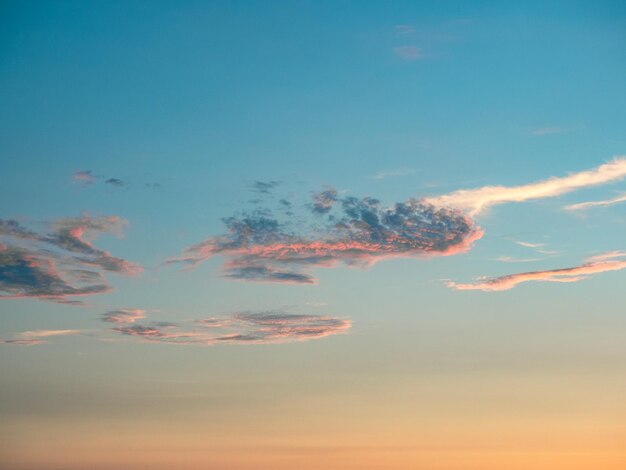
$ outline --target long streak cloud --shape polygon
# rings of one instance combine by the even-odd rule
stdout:
[[[211,346],[221,344],[274,344],[310,340],[347,332],[351,326],[350,320],[331,316],[290,314],[280,311],[267,311],[263,312],[242,312],[224,316],[213,317],[192,321],[187,321],[181,324],[174,323],[156,322],[145,324],[136,324],[111,328],[117,333],[138,338],[144,341],[180,345]]]
[[[572,211],[578,211],[585,210],[597,207],[604,207],[609,206],[623,202],[626,202],[626,194],[625,194],[606,200],[592,201],[574,204],[565,206],[565,210]]]
[[[81,330],[69,329],[62,330],[39,330],[27,331],[16,334],[12,339],[4,340],[0,340],[0,343],[12,344],[22,346],[29,346],[47,343],[47,338],[61,336],[69,336],[81,334]]]
[[[475,283],[462,284],[464,283],[449,282],[448,286],[457,290],[478,290],[488,292],[509,290],[522,283],[531,281],[540,282],[551,282],[568,283],[577,282],[586,279],[590,276],[595,274],[626,269],[626,253],[619,251],[613,251],[587,259],[582,265],[572,267],[549,270],[524,272],[482,280]]]
[[[425,201],[438,207],[452,207],[464,211],[472,217],[495,205],[511,202],[517,202],[554,197],[580,189],[609,183],[621,180],[626,176],[626,157],[617,157],[613,160],[590,170],[570,174],[564,177],[554,177],[546,180],[524,185],[508,187],[504,186],[486,186],[478,189],[460,190],[444,195],[425,199]]]

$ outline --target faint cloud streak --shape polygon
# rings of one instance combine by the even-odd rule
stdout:
[[[595,274],[626,269],[626,260],[618,259],[626,256],[625,252],[617,251],[601,254],[588,259],[585,263],[579,266],[549,270],[525,272],[481,280],[474,283],[462,284],[464,283],[448,282],[448,287],[458,290],[477,290],[489,292],[510,290],[519,284],[532,281],[539,282],[548,282],[571,283],[580,281],[586,279],[590,276]]]

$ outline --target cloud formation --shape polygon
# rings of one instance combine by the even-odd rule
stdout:
[[[270,181],[266,182],[260,181],[255,181],[250,187],[250,191],[261,194],[270,194],[273,189],[280,185],[280,181]]]
[[[30,297],[66,303],[74,303],[65,297],[99,294],[109,291],[110,287],[104,278],[103,273],[108,272],[124,275],[137,275],[143,270],[139,265],[113,256],[106,251],[96,248],[90,241],[103,234],[114,234],[120,236],[126,221],[116,216],[104,217],[92,217],[87,214],[79,217],[60,219],[49,224],[51,232],[42,234],[26,228],[16,221],[0,219],[0,298],[19,298]]]
[[[111,310],[104,313],[101,318],[104,322],[123,324],[134,323],[138,320],[146,317],[146,311],[141,309],[118,309],[116,310]]]
[[[47,343],[46,338],[57,336],[64,336],[77,335],[82,332],[79,330],[68,329],[64,330],[41,330],[27,331],[16,334],[12,339],[6,340],[0,340],[1,343],[11,344],[23,346],[29,346]]]
[[[289,314],[282,311],[266,311],[264,312],[242,312],[224,316],[207,318],[178,324],[161,322],[142,325],[138,324],[116,327],[111,330],[121,334],[140,338],[145,341],[182,345],[191,345],[208,346],[220,344],[274,344],[315,339],[346,332],[351,326],[350,320],[330,316]]]
[[[604,184],[621,180],[626,176],[626,157],[618,157],[611,161],[589,170],[571,174],[564,177],[554,177],[546,180],[524,185],[510,187],[502,186],[488,186],[476,189],[455,191],[449,194],[425,199],[426,202],[438,207],[451,207],[467,212],[470,216],[474,216],[495,205],[511,202],[517,202],[554,197],[580,189]]]
[[[591,275],[606,272],[626,269],[626,258],[626,252],[614,251],[592,257],[586,260],[582,265],[573,267],[549,270],[518,273],[494,278],[482,279],[475,283],[466,284],[449,282],[448,286],[457,290],[479,290],[488,292],[509,290],[521,283],[530,281],[553,282],[567,283],[576,282],[586,279]]]
[[[286,199],[280,199],[282,215],[288,217],[283,221],[268,209],[259,209],[223,219],[227,229],[224,235],[210,237],[184,250],[180,256],[170,259],[167,263],[181,263],[194,267],[215,255],[225,257],[223,277],[246,281],[298,284],[315,284],[316,280],[312,273],[313,268],[329,268],[341,265],[356,267],[368,267],[381,260],[397,257],[415,257],[458,254],[466,251],[484,234],[472,218],[493,205],[553,197],[579,189],[617,181],[626,177],[626,157],[619,157],[595,168],[561,177],[513,187],[490,186],[469,190],[460,190],[439,196],[419,199],[412,198],[385,208],[375,197],[341,197],[332,186],[312,194],[312,201],[299,208]],[[517,241],[519,245],[532,249],[544,255],[555,255],[554,251],[546,250],[542,244]],[[256,182],[257,191],[268,191],[276,187],[277,181],[266,183]],[[500,261],[510,262],[533,261],[537,259],[501,257]],[[315,216],[312,220],[307,220],[311,213]]]
[[[622,202],[626,202],[626,194],[623,194],[614,198],[606,200],[594,201],[579,203],[566,206],[564,209],[570,211],[578,211],[585,210],[597,207],[603,207],[612,205],[617,204]]]
[[[316,282],[309,271],[316,267],[332,267],[340,263],[349,266],[364,267],[386,258],[453,254],[466,251],[483,233],[470,219],[456,211],[434,207],[416,200],[409,200],[389,208],[382,206],[378,200],[371,198],[337,197],[336,191],[330,189],[313,195],[313,212],[324,217],[321,227],[317,221],[313,228],[304,228],[300,222],[296,228],[275,218],[269,210],[258,211],[224,219],[227,229],[227,235],[210,238],[185,250],[180,257],[169,260],[194,266],[214,256],[226,256],[225,277],[251,281],[309,284]]]
[[[96,179],[96,175],[94,175],[92,171],[88,170],[77,170],[72,176],[72,180],[77,183],[79,183],[86,186],[94,183]]]
[[[105,180],[105,184],[106,184],[118,187],[124,187],[128,186],[128,183],[118,178],[109,178]]]
[[[328,187],[324,190],[319,192],[313,193],[313,197],[312,210],[315,214],[325,214],[329,212],[338,200],[338,194],[337,190],[331,187]]]
[[[72,179],[74,182],[86,187],[94,184],[98,182],[102,182],[107,185],[119,188],[126,188],[130,187],[129,181],[114,177],[109,177],[94,173],[92,170],[78,170],[72,175]],[[158,183],[145,183],[145,186],[155,188],[161,185]]]

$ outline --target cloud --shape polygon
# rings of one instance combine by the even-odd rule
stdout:
[[[67,329],[65,330],[41,330],[27,331],[16,334],[13,339],[5,340],[0,340],[0,342],[17,345],[28,346],[47,343],[46,338],[58,336],[68,336],[81,334],[80,330]]]
[[[215,255],[225,257],[223,277],[246,281],[300,284],[315,284],[316,280],[311,272],[315,268],[329,268],[341,265],[364,268],[384,259],[458,254],[467,251],[484,234],[472,218],[493,205],[558,196],[574,190],[621,180],[626,176],[626,158],[620,157],[595,168],[561,177],[513,187],[489,186],[471,190],[461,190],[435,197],[412,199],[385,208],[375,197],[341,197],[333,187],[312,194],[313,202],[303,205],[317,217],[311,222],[306,219],[307,214],[298,215],[298,208],[285,199],[280,200],[283,216],[288,216],[288,220],[279,220],[270,209],[259,209],[223,219],[227,232],[220,236],[213,236],[184,250],[180,256],[169,259],[167,263],[181,263],[194,267]],[[518,244],[546,255],[553,255],[557,253],[544,249],[542,244],[517,241]],[[500,261],[521,262],[520,258],[500,257]],[[263,183],[258,190],[269,190],[268,183]]]
[[[82,264],[95,266],[104,270],[129,275],[137,275],[143,270],[139,265],[111,256],[108,252],[95,248],[88,240],[103,234],[113,234],[121,237],[123,229],[128,221],[116,216],[100,217],[96,218],[86,215],[80,217],[60,219],[52,224],[55,233],[47,236],[44,240],[65,250],[83,255],[79,260]]]
[[[619,251],[613,251],[587,259],[583,265],[573,267],[549,270],[518,273],[504,276],[480,280],[476,283],[468,284],[449,282],[448,286],[457,290],[479,290],[488,292],[509,290],[521,283],[531,281],[571,283],[580,281],[586,279],[591,275],[606,272],[626,269],[626,259],[619,259],[626,257],[626,253]]]
[[[416,31],[412,26],[403,24],[395,25],[394,29],[397,36],[405,37],[412,36],[416,33]]]
[[[72,180],[76,183],[82,184],[84,186],[89,186],[94,184],[99,181],[103,182],[107,185],[120,188],[126,187],[130,187],[130,183],[128,181],[115,177],[109,177],[97,174],[96,174],[91,170],[81,170],[75,172],[72,176]],[[151,188],[157,188],[161,186],[159,183],[145,183],[145,186]]]
[[[282,183],[279,181],[270,181],[266,182],[260,181],[255,181],[250,187],[251,191],[262,194],[270,194],[272,190]]]
[[[141,309],[119,309],[115,310],[111,310],[102,314],[102,321],[112,323],[134,323],[138,320],[146,317],[146,311]]]
[[[423,53],[422,49],[414,46],[405,45],[405,46],[394,47],[393,51],[396,56],[406,61],[414,61],[423,58]]]
[[[0,219],[0,298],[17,298],[32,297],[56,302],[81,304],[77,301],[69,301],[66,297],[100,294],[111,290],[103,276],[104,271],[125,275],[136,275],[142,271],[141,266],[113,256],[107,252],[94,247],[91,241],[101,235],[109,233],[121,236],[123,226],[128,222],[116,216],[104,217],[84,216],[60,219],[49,224],[51,231],[47,233],[39,233],[24,227],[16,221]]]
[[[351,326],[350,320],[335,317],[318,315],[301,315],[286,313],[282,311],[267,311],[263,312],[242,312],[220,317],[213,317],[192,321],[187,321],[183,325],[170,323],[155,323],[144,325],[133,325],[116,327],[111,330],[121,334],[140,338],[145,341],[182,345],[190,345],[209,346],[219,344],[275,344],[316,339],[347,332]]]
[[[605,261],[617,258],[622,258],[626,257],[626,252],[624,251],[615,250],[613,251],[607,252],[597,255],[592,256],[584,260],[588,263],[596,263]]]
[[[514,242],[521,246],[534,249],[542,247],[546,245],[539,243],[533,243],[521,241],[514,240]]]
[[[535,128],[531,130],[531,134],[536,136],[540,136],[557,134],[567,132],[570,130],[564,128],[558,127],[541,127],[539,128]]]
[[[106,184],[118,187],[124,187],[128,186],[128,183],[120,179],[116,178],[109,178],[105,180],[105,184]]]
[[[307,228],[301,223],[294,227],[273,217],[269,211],[258,211],[224,219],[227,229],[226,235],[209,238],[202,242],[186,249],[180,256],[169,261],[187,264],[192,267],[214,256],[220,255],[228,258],[225,264],[225,276],[233,279],[273,282],[312,284],[315,280],[308,271],[316,267],[332,267],[340,263],[348,266],[361,267],[369,266],[380,260],[395,257],[409,257],[435,255],[449,255],[465,251],[482,236],[482,231],[468,218],[454,210],[434,207],[416,200],[397,203],[392,207],[383,207],[377,199],[346,197],[335,201],[332,212],[326,214],[321,227],[317,224],[312,228]]]
[[[576,211],[585,210],[597,207],[603,207],[612,205],[617,204],[622,202],[626,202],[626,193],[611,199],[605,200],[585,202],[566,206],[564,209],[570,211]]]
[[[50,256],[42,253],[30,252],[19,248],[9,247],[0,252],[0,299],[14,298],[35,297],[45,300],[53,300],[68,296],[74,296],[91,295],[107,292],[111,289],[107,284],[71,285],[63,279],[57,268],[57,262]]]
[[[526,248],[532,249],[536,252],[545,255],[554,255],[558,254],[558,251],[550,250],[545,249],[545,244],[541,243],[533,243],[515,240],[511,240],[515,243]]]
[[[511,202],[517,202],[554,197],[583,188],[595,186],[621,180],[626,176],[626,157],[618,157],[613,160],[590,170],[574,173],[564,177],[554,177],[546,180],[524,185],[510,187],[500,186],[488,186],[476,189],[455,191],[449,194],[425,199],[426,202],[438,207],[451,207],[468,212],[470,216],[474,216],[495,205]]]
[[[311,275],[290,271],[281,271],[274,268],[261,265],[247,264],[252,262],[237,260],[233,262],[228,263],[225,277],[238,280],[262,282],[277,282],[287,284],[316,284],[315,280]]]
[[[518,258],[507,256],[500,256],[496,258],[495,257],[495,261],[511,263],[515,263],[532,262],[540,261],[543,259],[539,258]]]
[[[396,169],[394,170],[381,171],[371,177],[372,179],[379,180],[385,179],[391,177],[396,177],[407,176],[416,172],[412,169]]]
[[[80,170],[75,172],[72,176],[72,180],[77,183],[79,183],[86,186],[95,183],[96,177],[91,170]]]
[[[325,214],[329,212],[338,200],[338,194],[337,190],[331,187],[327,187],[326,189],[320,192],[313,193],[313,198],[312,211],[316,214]]]

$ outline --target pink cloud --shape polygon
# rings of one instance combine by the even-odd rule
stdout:
[[[0,341],[9,344],[28,346],[37,345],[47,343],[46,338],[61,336],[69,336],[81,334],[81,330],[69,329],[63,330],[39,330],[27,331],[16,334],[13,339],[2,341]]]
[[[540,282],[555,282],[566,283],[577,282],[586,279],[590,276],[595,274],[613,271],[618,271],[626,268],[626,260],[615,258],[621,258],[626,256],[624,252],[615,251],[590,258],[582,265],[573,267],[549,270],[525,272],[481,280],[474,283],[465,284],[453,282],[449,282],[448,286],[457,290],[479,290],[488,292],[509,290],[521,283],[533,281]]]
[[[168,323],[156,323],[145,325],[138,324],[113,328],[116,333],[140,338],[144,341],[181,345],[210,346],[220,344],[276,344],[317,339],[347,332],[351,326],[350,320],[320,315],[301,315],[291,314],[280,311],[268,312],[244,312],[218,317],[212,317],[184,323],[183,325]]]
[[[119,309],[115,310],[111,310],[107,312],[102,315],[102,320],[106,322],[115,323],[134,323],[138,320],[146,317],[146,311],[141,309]]]
[[[142,266],[113,256],[108,252],[94,246],[92,240],[103,234],[113,234],[121,237],[123,227],[128,222],[116,216],[102,217],[92,217],[86,214],[79,217],[60,219],[50,224],[51,232],[42,234],[32,231],[13,220],[0,219],[0,237],[2,241],[0,252],[0,298],[21,298],[32,297],[55,302],[82,304],[81,302],[67,300],[67,297],[101,294],[111,290],[102,273],[109,272],[125,275],[136,275],[142,272]]]
[[[193,267],[211,257],[219,255],[228,257],[224,265],[226,277],[248,281],[314,284],[315,280],[310,273],[310,269],[335,267],[340,263],[352,267],[368,267],[379,261],[394,258],[441,256],[453,255],[467,251],[475,241],[481,238],[483,233],[469,218],[453,210],[435,208],[415,200],[399,203],[391,208],[382,208],[377,200],[370,198],[345,198],[335,202],[339,209],[333,214],[323,214],[331,222],[323,229],[307,234],[299,235],[285,229],[278,220],[268,217],[265,213],[226,219],[229,233],[224,236],[212,237],[185,250],[182,255],[169,261],[185,263]]]

